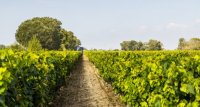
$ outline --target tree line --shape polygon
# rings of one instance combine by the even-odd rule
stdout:
[[[150,39],[148,42],[144,42],[132,40],[128,41],[123,41],[121,44],[120,42],[121,50],[131,51],[136,50],[164,50],[162,42],[161,42],[157,40]],[[200,50],[200,38],[192,38],[188,41],[187,42],[184,38],[180,38],[179,41],[178,45],[177,50]]]
[[[181,38],[179,39],[178,50],[200,50],[200,38],[192,38],[188,41],[187,41],[183,38]]]
[[[162,50],[163,48],[162,47],[163,45],[160,41],[151,39],[147,42],[144,42],[132,40],[128,41],[122,41],[124,42],[120,43],[121,47],[121,50],[131,51],[132,50]]]

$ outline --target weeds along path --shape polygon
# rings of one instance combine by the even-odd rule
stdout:
[[[77,68],[73,71],[66,83],[60,90],[59,95],[55,100],[53,106],[58,107],[121,107],[123,106],[119,103],[118,99],[113,93],[111,89],[111,87],[106,86],[105,83],[98,75],[92,63],[90,63],[86,56],[83,56],[83,57],[80,63]]]

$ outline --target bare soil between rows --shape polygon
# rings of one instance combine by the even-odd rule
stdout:
[[[124,105],[120,103],[118,96],[113,93],[112,88],[108,83],[107,85],[99,75],[97,70],[91,62],[89,62],[88,58],[85,56],[82,57],[81,61],[76,68],[70,75],[70,76],[67,80],[66,84],[60,88],[60,90],[55,100],[51,106],[54,107],[123,107]]]

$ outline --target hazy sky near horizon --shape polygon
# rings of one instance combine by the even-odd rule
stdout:
[[[56,18],[62,22],[62,27],[73,32],[81,41],[83,46],[89,49],[93,48],[102,49],[111,49],[120,48],[120,42],[127,40],[134,40],[146,42],[150,39],[154,39],[159,40],[164,44],[164,49],[174,49],[178,46],[178,38],[183,37],[188,40],[193,37],[200,37],[200,0],[11,0],[0,0],[0,44],[8,45],[15,42],[15,33],[19,25],[24,21],[31,18],[36,17],[42,17],[46,16]]]

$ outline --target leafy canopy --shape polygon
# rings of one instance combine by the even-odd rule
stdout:
[[[63,44],[66,49],[73,49],[77,46],[80,45],[80,41],[77,37],[73,35],[73,32],[69,31],[64,30],[66,29],[61,28],[61,21],[58,20],[53,18],[47,17],[36,17],[25,21],[21,23],[17,30],[16,35],[15,33],[16,40],[18,43],[27,48],[30,40],[35,36],[37,38],[41,45],[43,49],[53,50],[57,50],[62,48],[63,46]]]

